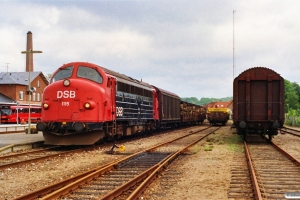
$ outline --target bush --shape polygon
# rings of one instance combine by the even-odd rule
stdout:
[[[285,120],[285,124],[291,126],[296,126],[300,127],[300,117],[298,116],[287,116]]]

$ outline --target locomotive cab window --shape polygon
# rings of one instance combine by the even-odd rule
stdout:
[[[71,77],[73,70],[73,66],[71,66],[64,68],[60,68],[60,70],[55,74],[51,80],[51,83],[53,83],[60,80]]]
[[[98,71],[92,68],[81,66],[79,66],[77,72],[77,77],[85,78],[92,81],[96,82],[100,84],[103,82],[103,78],[102,77],[98,72]]]

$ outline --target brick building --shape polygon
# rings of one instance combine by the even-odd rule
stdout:
[[[32,32],[28,30],[27,36],[26,51],[21,53],[26,53],[26,65],[25,72],[0,72],[0,105],[13,104],[20,104],[18,105],[25,104],[32,104],[41,105],[42,97],[44,89],[49,83],[48,78],[40,71],[34,71],[33,58],[33,54],[35,53],[33,49],[33,45]],[[30,86],[36,89],[29,96],[29,80],[30,82]]]
[[[29,104],[29,96],[27,92],[29,90],[28,85],[29,87],[29,72],[0,72],[0,95],[3,95],[0,98],[2,101],[5,100],[5,102],[0,102],[1,105],[8,103]],[[33,87],[37,90],[31,94],[31,104],[41,105],[42,97],[44,88],[49,84],[49,81],[45,75],[41,72],[30,72],[31,87]]]

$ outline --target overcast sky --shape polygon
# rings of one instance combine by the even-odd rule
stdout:
[[[45,75],[51,74],[64,63],[76,61],[87,61],[130,76],[177,94],[181,97],[198,97],[219,98],[232,96],[233,77],[238,75],[246,69],[258,66],[266,67],[274,70],[290,81],[299,83],[300,71],[300,0],[294,0],[244,0],[153,0],[101,0],[95,1],[79,0],[27,1],[22,0],[18,1],[0,0],[0,72],[18,72],[25,71],[26,56],[20,52],[26,50],[26,42],[27,32],[31,31],[33,35],[33,50],[43,50],[43,54],[34,54],[34,71],[42,71]],[[233,64],[233,51],[234,55],[235,64]]]

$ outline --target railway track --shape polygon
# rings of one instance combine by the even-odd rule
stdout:
[[[266,143],[261,137],[256,137],[250,141],[244,142],[249,167],[253,186],[256,199],[286,199],[285,196],[289,192],[300,192],[300,187],[299,183],[300,181],[300,163],[295,159],[279,147],[273,143]]]
[[[235,151],[234,154],[233,160],[231,164],[231,178],[230,185],[228,193],[228,199],[233,199],[254,200],[255,196],[253,190],[253,186],[251,181],[251,177],[249,167],[247,163],[247,159],[244,152],[240,151]],[[236,149],[241,149],[245,150],[243,144],[237,144],[240,146]]]
[[[283,133],[287,133],[295,136],[300,137],[300,130],[298,130],[286,127],[284,127],[279,130]]]
[[[44,148],[36,150],[24,152],[17,153],[9,155],[6,155],[0,156],[0,170],[24,164],[30,163],[34,163],[34,162],[47,159],[68,154],[79,152],[83,150],[83,148],[70,149],[71,148],[59,147],[51,147],[49,148]],[[84,148],[85,149],[90,149],[90,147],[88,148]]]
[[[55,146],[42,148],[38,149],[34,149],[24,152],[15,153],[8,155],[0,155],[0,170],[3,169],[12,167],[24,164],[33,163],[37,161],[43,160],[56,157],[79,152],[85,150],[91,150],[96,149],[101,146],[102,147],[111,147],[112,143],[113,142],[108,142],[110,143],[97,145],[86,147],[75,146],[63,147]],[[126,139],[121,141],[125,142],[133,139]],[[140,137],[135,137],[138,138]]]
[[[196,143],[219,128],[211,127],[210,128],[200,130],[145,150],[122,158],[117,161],[86,172],[77,176],[31,193],[18,198],[16,199],[32,199],[36,198],[47,199],[125,199],[137,199],[145,189],[155,178],[159,174],[175,159],[184,151],[189,147]]]

